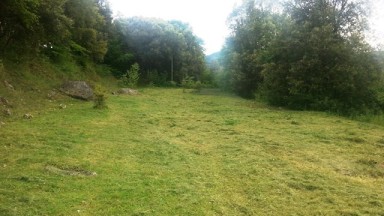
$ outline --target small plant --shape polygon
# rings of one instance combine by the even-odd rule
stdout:
[[[138,63],[136,63],[131,66],[131,67],[127,72],[127,73],[122,76],[121,81],[122,85],[126,87],[133,88],[137,87],[140,76],[139,73],[140,68]]]
[[[95,98],[94,99],[94,108],[97,109],[104,109],[108,108],[106,104],[106,98],[104,94],[96,94]]]
[[[200,81],[196,81],[194,85],[194,90],[195,88],[197,92],[200,92],[203,86],[203,85]]]
[[[184,89],[189,89],[193,88],[194,81],[193,80],[193,76],[188,76],[188,75],[182,80],[181,84]]]
[[[201,82],[199,81],[194,81],[194,77],[192,76],[188,76],[188,75],[183,79],[181,84],[185,92],[186,89],[194,89],[199,92],[203,86]]]

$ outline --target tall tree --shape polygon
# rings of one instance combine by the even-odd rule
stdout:
[[[73,25],[71,29],[72,41],[71,46],[72,50],[83,56],[88,56],[92,58],[96,61],[102,61],[107,51],[107,40],[108,38],[105,29],[108,24],[107,22],[111,20],[108,13],[103,14],[105,5],[102,1],[96,0],[68,0],[65,6],[65,12],[67,16],[73,21]]]
[[[38,0],[30,1],[21,0],[21,1],[4,0],[0,2],[0,50],[4,51],[11,45],[19,41],[27,42],[29,34],[34,33],[34,28],[38,22],[39,18],[38,14],[37,14],[39,2]]]
[[[377,100],[374,88],[380,77],[380,69],[373,56],[370,48],[364,41],[363,33],[364,25],[364,13],[356,2],[347,0],[296,0],[286,5],[286,9],[292,20],[291,25],[285,25],[284,32],[279,39],[275,41],[274,47],[271,51],[272,60],[265,69],[264,76],[266,81],[264,86],[270,102],[281,105],[285,105],[295,108],[306,109],[329,110],[344,113],[360,112],[366,109],[378,108],[380,105]]]
[[[254,0],[244,0],[242,5],[235,9],[229,21],[232,32],[223,51],[225,58],[224,66],[228,79],[227,83],[241,96],[252,97],[255,91],[262,95],[272,104],[300,109],[328,110],[343,113],[363,112],[367,110],[383,110],[383,103],[378,100],[377,93],[377,87],[381,84],[382,76],[380,66],[372,53],[372,49],[365,41],[363,32],[366,27],[366,16],[362,2],[347,0],[286,0],[284,6],[284,11],[279,7],[268,7],[270,1]]]
[[[180,80],[186,76],[192,76],[199,81],[202,73],[205,69],[205,56],[204,51],[202,47],[203,41],[194,34],[192,29],[189,24],[174,20],[169,22],[175,29],[177,35],[183,37],[179,39],[184,41],[185,45],[175,49],[183,49],[178,51],[180,60],[182,62],[181,69],[181,77],[177,78]]]
[[[246,0],[243,4],[234,10],[229,19],[230,26],[232,33],[230,37],[227,41],[226,49],[227,49],[226,61],[230,63],[227,68],[227,72],[231,78],[232,89],[243,97],[253,97],[255,92],[260,86],[262,82],[262,78],[261,73],[264,67],[263,67],[265,55],[265,51],[268,50],[272,42],[278,33],[280,31],[283,19],[282,15],[271,12],[272,5],[266,4],[262,1]]]
[[[185,75],[192,75],[197,78],[202,71],[204,66],[204,58],[203,49],[199,40],[192,32],[188,24],[177,21],[166,21],[158,19],[135,17],[116,20],[115,23],[121,33],[124,46],[128,48],[125,50],[130,50],[134,53],[135,59],[140,65],[141,71],[141,77],[144,81],[151,82],[155,79],[161,79],[163,82],[172,80],[178,82],[182,80]]]

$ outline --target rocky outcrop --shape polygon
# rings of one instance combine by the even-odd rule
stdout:
[[[94,95],[92,88],[84,81],[67,81],[61,86],[60,91],[69,96],[77,99],[86,100],[92,100]]]

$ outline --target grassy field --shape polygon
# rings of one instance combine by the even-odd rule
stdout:
[[[71,100],[55,101],[51,108],[35,113],[33,119],[16,120],[0,128],[0,215],[384,215],[384,127],[316,112],[299,112],[273,108],[258,102],[246,100],[212,90],[205,90],[200,93],[185,93],[180,89],[141,89],[141,94],[137,96],[109,96],[107,103],[109,110],[92,110],[93,104]],[[58,109],[58,103],[65,103],[67,109]]]

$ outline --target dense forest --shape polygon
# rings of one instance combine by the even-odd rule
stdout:
[[[346,114],[381,112],[384,107],[382,56],[378,55],[365,40],[364,34],[368,27],[366,5],[359,1],[343,0],[293,0],[282,3],[275,1],[265,1],[245,0],[243,4],[235,9],[229,19],[229,26],[232,32],[222,52],[221,63],[222,67],[221,85],[245,97],[261,97],[273,105],[289,107],[296,109],[306,109],[328,111]]]
[[[360,113],[380,113],[384,110],[383,55],[378,55],[365,40],[364,33],[368,27],[366,8],[362,2],[349,0],[293,0],[277,1],[245,0],[229,15],[228,24],[231,32],[221,52],[207,59],[204,54],[203,41],[196,36],[189,24],[174,20],[168,21],[152,18],[135,17],[125,18],[114,18],[107,0],[1,0],[0,5],[0,60],[13,61],[24,59],[44,58],[55,64],[71,61],[82,67],[91,64],[107,66],[109,73],[119,79],[127,74],[132,65],[139,64],[141,85],[174,86],[186,79],[201,82],[211,86],[218,85],[223,88],[248,98],[260,98],[273,105],[299,109],[329,111],[348,115]]]
[[[177,83],[187,76],[199,79],[205,69],[204,52],[201,39],[194,35],[190,26],[186,23],[178,21],[168,21],[139,17],[114,19],[107,0],[24,0],[20,1],[6,0],[0,2],[0,58],[20,59],[21,56],[32,58],[47,57],[53,62],[74,61],[81,66],[88,63],[108,65],[112,74],[119,78],[135,63],[140,64],[140,81],[144,84],[150,83],[164,85],[169,81]]]

